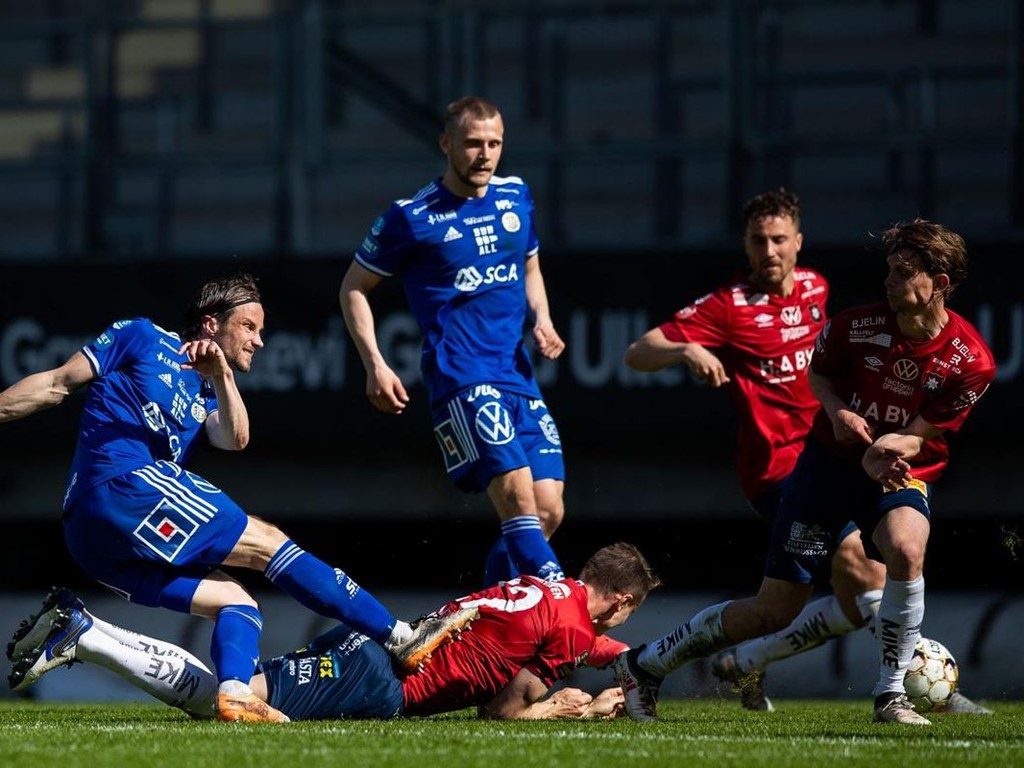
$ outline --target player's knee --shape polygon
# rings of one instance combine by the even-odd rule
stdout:
[[[257,570],[264,570],[271,559],[289,539],[278,527],[257,518],[250,516],[247,526],[243,535],[232,554],[232,559],[229,564],[242,566]]]
[[[912,539],[895,541],[886,556],[886,565],[890,577],[899,580],[908,580],[914,578],[922,572],[925,553],[925,543]]]

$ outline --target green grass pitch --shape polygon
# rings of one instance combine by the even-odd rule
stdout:
[[[891,766],[895,768],[985,766],[1024,766],[1024,702],[995,703],[996,716],[933,716],[932,728],[871,724],[868,701],[777,701],[774,714],[744,712],[734,700],[662,701],[662,722],[600,721],[501,722],[476,720],[470,710],[443,717],[389,721],[342,721],[281,724],[228,724],[192,721],[174,709],[143,704],[41,704],[16,701],[0,702],[0,765],[9,768],[38,768],[42,766],[213,768],[252,766],[256,768],[335,768],[389,766],[400,768],[526,768],[587,766],[733,766],[779,768],[786,766]]]

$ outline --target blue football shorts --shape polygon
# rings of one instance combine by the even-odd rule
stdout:
[[[201,581],[223,562],[242,535],[248,520],[244,511],[218,487],[171,462],[160,461],[114,478],[82,493],[65,514],[64,533],[69,552],[88,575],[131,602],[188,613],[195,590]]]
[[[776,516],[786,484],[790,476],[787,476],[760,494],[749,500],[748,504],[758,516],[771,525]],[[848,521],[839,534],[836,541],[840,542],[858,530],[857,524],[852,521]]]
[[[810,435],[793,471],[787,479],[774,521],[765,570],[765,576],[803,584],[828,582],[831,557],[851,522],[862,531],[863,544],[868,557],[880,561],[881,557],[871,540],[872,533],[886,513],[898,507],[911,507],[930,520],[931,485],[917,481],[909,488],[891,490],[870,479],[859,464],[831,453]]]
[[[565,476],[562,448],[556,424],[542,399],[503,391],[489,385],[477,385],[462,392],[433,410],[434,431],[450,478],[464,492],[478,492],[486,490],[492,479],[501,474],[524,467],[530,467],[534,480],[550,479],[564,480]]]
[[[256,671],[265,675],[268,691],[268,703],[294,720],[316,720],[345,718],[389,718],[401,715],[404,709],[404,696],[401,683],[393,668],[391,656],[377,643],[341,623],[302,649],[261,663]]]

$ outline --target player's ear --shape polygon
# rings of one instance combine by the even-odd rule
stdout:
[[[215,315],[204,315],[202,321],[202,327],[205,334],[209,337],[215,336],[219,328],[219,323]]]

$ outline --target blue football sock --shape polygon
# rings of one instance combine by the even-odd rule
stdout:
[[[510,518],[502,522],[501,526],[506,545],[516,573],[532,575],[545,579],[555,580],[564,578],[564,573],[556,555],[543,535],[539,517],[532,515],[524,515]]]
[[[484,587],[492,586],[501,581],[506,581],[514,577],[514,565],[510,557],[504,536],[499,536],[490,551],[484,567]]]
[[[246,605],[229,605],[221,609],[216,620],[211,642],[211,657],[217,673],[218,682],[229,680],[238,680],[248,685],[259,659],[259,642],[263,624],[263,617],[258,608]]]
[[[339,569],[335,569],[302,549],[289,539],[272,558],[264,572],[270,581],[306,607],[320,614],[342,622],[382,644],[389,638],[397,621],[382,604]]]

